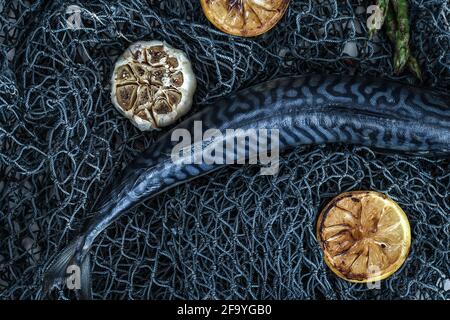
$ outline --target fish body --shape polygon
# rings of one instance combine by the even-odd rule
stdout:
[[[184,129],[194,136],[195,123],[202,123],[202,130],[215,129],[223,132],[230,128],[246,130],[259,129],[278,130],[278,148],[282,150],[304,144],[347,143],[397,151],[418,152],[433,152],[439,154],[450,155],[450,98],[447,94],[380,79],[345,76],[312,75],[306,76],[281,78],[254,86],[218,100],[182,122],[175,129]],[[115,185],[103,192],[93,218],[81,234],[49,264],[44,281],[46,289],[63,276],[68,265],[74,263],[81,266],[84,282],[83,295],[90,297],[89,272],[89,251],[95,238],[114,221],[129,209],[149,198],[177,185],[217,169],[224,165],[204,162],[194,163],[180,159],[173,161],[172,154],[174,144],[171,131],[164,134],[148,149],[132,162]],[[201,146],[224,143],[225,136],[200,142]],[[195,141],[183,149],[202,153],[205,148],[197,148]],[[236,160],[240,151],[236,146],[233,156]],[[246,143],[245,148],[259,148]]]

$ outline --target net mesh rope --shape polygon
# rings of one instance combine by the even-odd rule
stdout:
[[[293,0],[285,17],[272,31],[253,39],[228,36],[218,31],[207,22],[198,1],[167,0],[163,1],[20,1],[0,0],[0,299],[30,299],[39,297],[44,266],[55,253],[70,242],[90,216],[92,205],[102,189],[127,163],[153,142],[158,133],[141,133],[111,105],[109,81],[114,61],[131,42],[157,38],[185,51],[192,61],[198,84],[193,112],[217,98],[259,82],[285,75],[315,72],[361,74],[400,79],[405,82],[417,82],[407,73],[400,77],[394,76],[392,61],[393,48],[382,32],[372,40],[367,38],[366,9],[372,1]],[[257,165],[231,166],[171,190],[142,204],[114,223],[98,237],[91,251],[93,298],[161,299],[187,298],[212,299],[380,299],[449,299],[450,181],[450,159],[413,155],[389,154],[363,147],[340,145],[298,147],[282,154],[278,176],[260,176]],[[325,203],[340,192],[370,188],[386,193],[399,203],[407,213],[412,227],[412,246],[410,254],[401,270],[374,289],[362,284],[352,284],[339,279],[326,268],[315,235],[315,221]],[[412,49],[424,71],[424,86],[448,91],[450,87],[450,5],[447,0],[411,0]],[[73,291],[55,290],[51,297],[64,299],[73,298]]]

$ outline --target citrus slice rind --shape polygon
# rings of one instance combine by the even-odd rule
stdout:
[[[187,56],[183,51],[176,49],[161,41],[154,40],[152,41],[142,41],[134,43],[120,56],[115,65],[111,81],[111,100],[116,109],[126,117],[137,127],[142,131],[149,131],[170,125],[190,110],[193,100],[193,96],[196,89],[196,79],[190,62]]]
[[[248,37],[258,36],[272,29],[281,19],[284,15],[289,5],[290,0],[201,0],[202,8],[207,18],[215,27],[224,32],[233,35]]]
[[[330,201],[322,211],[317,222],[317,238],[323,250],[325,263],[337,276],[348,281],[360,283],[380,281],[389,277],[399,269],[407,258],[409,252],[411,241],[410,225],[406,215],[399,205],[382,193],[371,191],[355,191],[341,194]]]

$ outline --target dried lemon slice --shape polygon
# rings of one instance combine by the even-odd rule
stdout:
[[[266,32],[276,25],[284,15],[288,7],[290,0],[201,0],[201,4],[204,12],[209,21],[220,30],[229,34],[248,37],[256,36]]]
[[[189,60],[183,51],[175,49],[162,41],[143,41],[132,44],[119,59],[116,63],[111,81],[112,88],[111,95],[113,105],[136,126],[143,131],[151,130],[169,125],[173,123],[190,109],[196,87],[196,79]]]
[[[381,193],[372,191],[357,191],[344,193],[334,198],[322,211],[317,222],[317,237],[324,252],[324,258],[326,263],[335,274],[344,279],[353,282],[370,282],[377,281],[387,278],[400,268],[408,256],[411,241],[410,226],[407,216],[397,203]]]

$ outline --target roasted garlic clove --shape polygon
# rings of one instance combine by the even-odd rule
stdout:
[[[143,131],[151,130],[170,125],[190,110],[192,104],[193,96],[196,89],[196,79],[189,60],[183,51],[175,49],[162,41],[143,41],[132,44],[119,59],[116,63],[111,81],[111,97],[113,105],[136,126]]]

